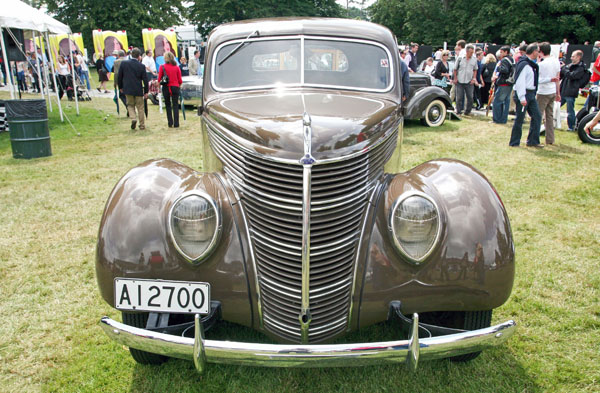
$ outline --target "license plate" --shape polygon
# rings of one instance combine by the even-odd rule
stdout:
[[[133,279],[115,278],[115,298],[116,308],[120,310],[183,313],[208,314],[210,310],[210,284],[202,282],[168,281],[160,280]]]

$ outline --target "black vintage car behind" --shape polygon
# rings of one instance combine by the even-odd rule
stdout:
[[[437,86],[433,86],[430,75],[423,73],[418,72],[414,73],[410,73],[410,93],[408,98],[404,105],[405,119],[419,119],[424,126],[435,127],[442,125],[445,121],[448,110],[452,110],[452,106],[449,94],[443,89]]]

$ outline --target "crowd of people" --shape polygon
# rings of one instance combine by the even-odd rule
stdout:
[[[551,145],[555,143],[554,123],[554,102],[559,102],[561,107],[566,105],[568,131],[574,131],[576,122],[575,101],[581,88],[585,87],[589,81],[596,85],[600,80],[600,41],[595,42],[592,56],[594,63],[589,71],[583,60],[583,53],[580,49],[572,52],[569,64],[565,65],[563,61],[568,49],[569,44],[566,39],[560,45],[560,53],[558,57],[551,55],[551,46],[549,42],[527,44],[523,43],[518,47],[503,46],[495,53],[485,53],[487,46],[477,47],[462,40],[457,41],[454,51],[455,58],[453,68],[449,62],[451,51],[440,49],[420,65],[417,62],[418,44],[413,43],[407,50],[401,52],[401,58],[411,72],[423,72],[431,75],[432,84],[444,88],[451,86],[450,92],[451,100],[456,103],[456,114],[470,115],[473,107],[480,109],[491,106],[493,123],[498,124],[506,124],[513,105],[515,116],[509,146],[519,146],[526,113],[531,119],[526,145],[533,147],[545,147],[540,142],[540,129],[544,124],[546,144]]]

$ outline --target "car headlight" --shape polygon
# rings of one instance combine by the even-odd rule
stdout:
[[[390,224],[394,241],[398,250],[412,262],[416,264],[422,263],[433,250],[438,241],[441,231],[441,222],[438,208],[434,201],[425,194],[417,193],[408,194],[400,196],[396,201],[391,211]]]
[[[191,262],[196,263],[208,255],[212,250],[217,242],[221,224],[219,211],[214,200],[206,194],[194,192],[185,194],[175,201],[170,211],[169,218],[169,230],[171,238],[178,251]]]

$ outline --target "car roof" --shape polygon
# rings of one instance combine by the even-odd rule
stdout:
[[[239,21],[220,25],[211,32],[209,42],[216,47],[223,42],[243,38],[258,30],[261,37],[272,36],[303,35],[328,36],[346,38],[370,40],[382,43],[392,52],[396,50],[396,39],[389,29],[383,26],[369,22],[351,19],[323,18],[310,18],[287,17],[283,18],[256,19]]]

